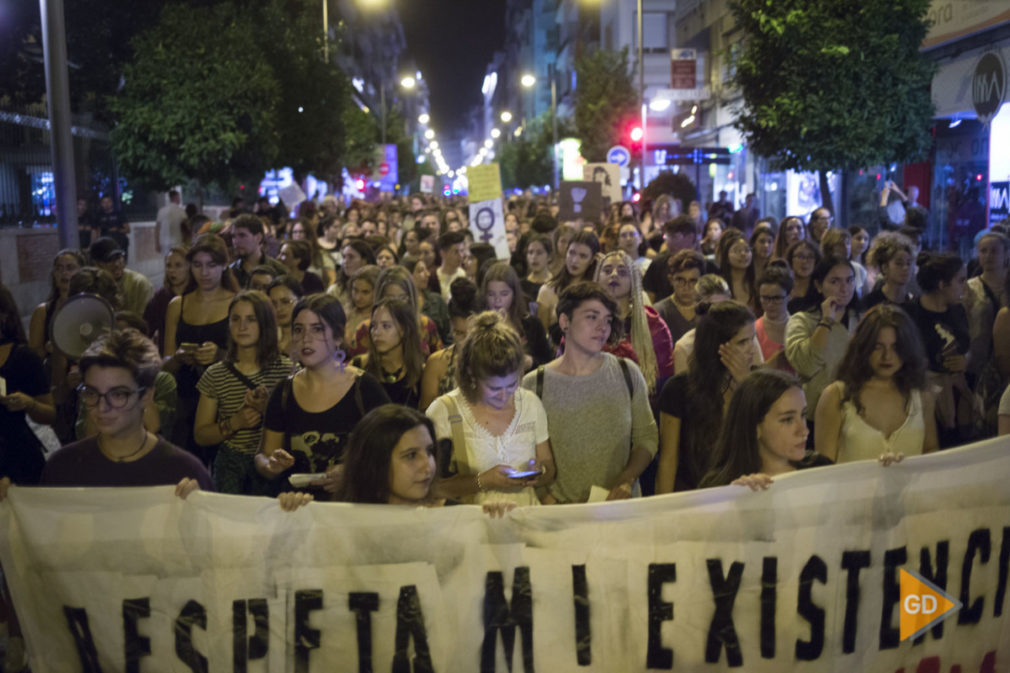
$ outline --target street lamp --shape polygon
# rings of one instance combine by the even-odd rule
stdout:
[[[416,81],[414,77],[408,75],[401,79],[400,83],[403,88],[407,90],[412,90],[416,85]]]
[[[536,78],[533,74],[527,73],[522,75],[520,82],[523,87],[528,89],[533,87],[536,83]]]
[[[431,129],[427,129],[424,134],[426,139],[429,140],[433,140],[435,136],[435,132]]]
[[[504,111],[500,114],[500,118],[503,123],[508,123],[512,121],[513,116],[511,112],[507,111]]]
[[[486,139],[484,143],[484,147],[490,150],[493,146],[493,140],[489,139]]]
[[[430,116],[426,113],[422,113],[422,114],[418,116],[418,122],[423,125],[424,125],[428,124],[430,120]]]
[[[491,137],[495,139],[496,139],[501,136],[501,131],[497,128],[493,128],[490,133]]]

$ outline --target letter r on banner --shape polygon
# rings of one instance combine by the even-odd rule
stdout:
[[[901,569],[899,577],[900,585],[900,641],[920,636],[937,623],[952,615],[962,607],[962,603],[950,596],[917,573]]]

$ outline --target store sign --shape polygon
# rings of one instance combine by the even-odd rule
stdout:
[[[989,197],[989,226],[996,224],[1009,217],[1010,217],[1010,181],[990,182]]]
[[[671,88],[676,89],[695,89],[696,85],[696,69],[697,57],[696,50],[692,49],[671,49]]]
[[[1007,74],[1006,65],[998,52],[988,52],[983,54],[976,64],[972,76],[972,101],[974,109],[980,122],[987,125],[998,112],[1005,98]]]

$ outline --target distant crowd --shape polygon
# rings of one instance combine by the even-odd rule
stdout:
[[[507,260],[469,233],[466,200],[418,194],[375,202],[302,201],[295,213],[262,197],[249,207],[239,198],[220,220],[200,215],[173,194],[158,215],[157,238],[164,260],[164,284],[159,288],[129,266],[129,224],[107,196],[95,212],[80,202],[81,250],[61,250],[53,260],[51,295],[35,309],[26,335],[11,292],[0,285],[0,498],[10,485],[121,486],[175,484],[181,496],[196,488],[250,496],[279,496],[286,509],[317,499],[420,505],[479,503],[496,514],[511,507],[625,498],[735,483],[760,490],[792,470],[870,459],[885,463],[1010,432],[1010,243],[1006,222],[978,235],[972,258],[921,249],[924,214],[909,203],[902,222],[880,221],[842,225],[827,208],[779,220],[760,216],[752,196],[736,209],[722,195],[705,209],[662,196],[645,209],[632,202],[614,203],[595,221],[559,221],[557,205],[536,197],[512,197],[506,203]],[[116,325],[75,360],[53,340],[52,319],[79,293],[100,297],[114,310]],[[27,420],[52,427],[64,447],[47,457]]]

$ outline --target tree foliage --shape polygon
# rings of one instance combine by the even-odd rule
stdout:
[[[108,107],[118,121],[110,137],[123,171],[151,187],[161,190],[193,177],[203,182],[223,182],[233,175],[255,175],[271,164],[277,153],[276,114],[278,87],[273,71],[256,42],[254,29],[248,15],[227,2],[208,7],[165,6],[157,26],[140,34],[134,42],[135,60],[124,68],[124,85],[119,95],[111,98]]]
[[[695,185],[688,176],[683,173],[674,173],[668,170],[663,170],[654,179],[650,181],[643,191],[643,197],[654,202],[660,195],[667,194],[672,196],[680,202],[682,212],[686,212],[691,201],[696,199],[697,193]]]
[[[627,128],[640,119],[638,93],[632,81],[628,51],[626,47],[620,51],[598,50],[577,60],[576,65],[577,86],[574,116],[575,135],[581,142],[581,154],[589,162],[604,162],[608,148],[620,143]]]
[[[735,60],[734,83],[740,88],[744,103],[735,124],[752,150],[775,161],[784,168],[820,171],[860,168],[876,164],[919,160],[928,151],[933,110],[929,89],[934,67],[919,51],[929,26],[926,14],[931,0],[736,0],[730,5],[745,38]]]
[[[527,124],[527,131],[517,138],[513,137],[503,141],[497,159],[500,165],[503,186],[508,189],[553,184],[553,158],[551,153],[553,145],[553,117],[549,109]],[[564,118],[558,118],[558,136],[559,140],[572,135],[573,127],[571,120]]]

